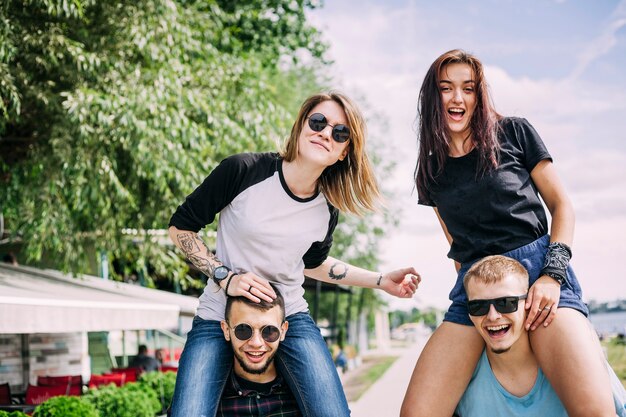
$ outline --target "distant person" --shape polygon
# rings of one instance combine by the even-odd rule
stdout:
[[[334,361],[336,366],[344,373],[347,371],[348,367],[348,359],[346,354],[343,348],[341,347],[340,347],[335,357]]]
[[[162,367],[163,365],[165,360],[165,356],[163,350],[164,349],[159,348],[155,350],[155,358],[159,363]]]
[[[224,337],[231,347],[234,353],[233,365],[221,398],[217,413],[218,417],[248,417],[269,416],[296,417],[302,415],[292,393],[278,372],[274,360],[280,344],[285,338],[288,328],[288,323],[285,319],[284,300],[279,291],[274,287],[276,298],[271,302],[263,300],[258,303],[243,297],[231,297],[227,299],[225,319],[220,322]]]
[[[450,246],[448,254],[456,266],[457,278],[449,296],[451,303],[442,323],[432,335],[421,352],[409,384],[400,417],[450,417],[470,379],[483,350],[484,342],[474,329],[467,313],[467,297],[463,285],[463,277],[473,263],[486,256],[499,254],[518,259],[529,271],[529,288],[524,308],[528,311],[525,326],[530,332],[530,342],[539,364],[572,417],[604,417],[612,412],[613,404],[610,394],[610,380],[603,361],[596,353],[597,338],[589,332],[588,309],[582,299],[582,290],[570,263],[575,222],[573,207],[542,138],[525,118],[501,116],[494,108],[481,61],[472,54],[456,49],[440,55],[428,69],[419,93],[418,161],[414,172],[419,204],[432,206]]]
[[[306,416],[350,416],[349,407],[335,366],[325,341],[310,315],[303,288],[305,276],[324,282],[379,289],[400,298],[412,298],[420,279],[412,266],[384,273],[366,270],[329,256],[340,211],[356,214],[375,208],[379,197],[377,182],[366,152],[366,122],[357,106],[343,94],[332,92],[312,95],[302,104],[282,153],[243,153],[229,156],[219,163],[203,182],[188,196],[171,217],[169,231],[171,239],[192,263],[209,278],[180,359],[172,406],[173,417],[213,416],[227,375],[223,364],[231,359],[230,347],[225,343],[220,330],[227,298],[233,296],[243,296],[255,302],[270,301],[275,297],[270,281],[283,293],[290,330],[280,347],[276,362]],[[202,228],[215,222],[217,216],[216,255],[211,252],[198,234]]]
[[[462,417],[507,416],[530,417],[542,416],[557,417],[567,417],[566,409],[541,369],[531,348],[528,332],[523,325],[528,313],[522,306],[528,292],[528,274],[525,268],[516,260],[502,256],[489,256],[475,263],[464,276],[464,284],[468,297],[469,316],[474,326],[486,344],[470,382],[457,407],[455,416]],[[626,416],[626,391],[608,364],[616,412],[620,417]],[[599,343],[596,352],[605,362]],[[588,331],[593,334],[593,329],[589,326]]]
[[[155,350],[155,357],[159,363],[161,367],[176,368],[178,367],[178,363],[179,362],[170,360],[170,353],[166,354],[164,350],[161,348],[159,348]]]
[[[149,372],[159,370],[160,364],[155,357],[148,355],[148,349],[146,345],[139,345],[138,350],[138,354],[133,359],[130,364],[130,367],[141,368],[145,372]]]

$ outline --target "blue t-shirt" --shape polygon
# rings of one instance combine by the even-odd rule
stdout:
[[[520,398],[508,392],[498,381],[493,373],[485,351],[484,350],[469,384],[457,407],[455,413],[460,417],[508,416],[531,417],[541,416],[562,417],[567,417],[566,410],[548,380],[540,368],[533,389],[528,393]],[[624,389],[612,370],[610,370],[614,398],[618,416],[626,417]]]

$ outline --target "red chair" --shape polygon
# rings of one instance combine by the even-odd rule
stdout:
[[[8,405],[12,404],[10,387],[9,383],[2,383],[4,384],[0,384],[0,404],[3,405]]]
[[[138,378],[143,372],[142,368],[134,367],[129,367],[125,368],[114,368],[111,370],[111,374],[125,374],[125,382],[137,382]]]
[[[37,386],[53,386],[64,385],[62,386],[75,385],[82,386],[83,383],[81,375],[68,375],[64,376],[39,376],[37,380]]]
[[[82,387],[74,385],[72,386],[61,385],[55,386],[46,386],[42,387],[29,384],[26,393],[25,403],[28,405],[40,404],[53,397],[58,396],[80,396],[82,393]]]
[[[126,374],[120,373],[114,374],[92,375],[89,383],[89,388],[93,388],[105,385],[108,385],[112,383],[119,387],[124,385],[126,381]]]
[[[172,371],[177,373],[178,367],[172,366],[161,366],[159,369],[159,371],[164,372]]]

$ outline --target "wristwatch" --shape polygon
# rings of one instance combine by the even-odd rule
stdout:
[[[219,285],[219,284],[223,279],[227,278],[231,269],[224,265],[223,265],[216,267],[213,273],[213,277],[212,277],[215,283]]]

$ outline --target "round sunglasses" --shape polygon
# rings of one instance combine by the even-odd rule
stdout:
[[[319,113],[314,113],[307,118],[309,126],[312,130],[316,132],[320,132],[328,126],[332,126],[332,136],[335,141],[339,143],[343,143],[347,141],[350,137],[350,132],[349,128],[345,125],[341,124],[333,125],[329,124],[326,118],[323,114]]]
[[[253,336],[255,329],[248,324],[244,323],[239,324],[233,328],[235,337],[241,341],[247,341]],[[265,325],[260,330],[261,336],[267,343],[272,343],[278,340],[280,336],[281,332],[279,328],[273,325]]]
[[[472,300],[467,303],[469,314],[473,316],[483,316],[489,313],[490,305],[494,305],[494,307],[498,312],[503,314],[512,313],[518,310],[519,301],[527,298],[527,294],[517,296],[510,296],[493,299],[477,300]]]

